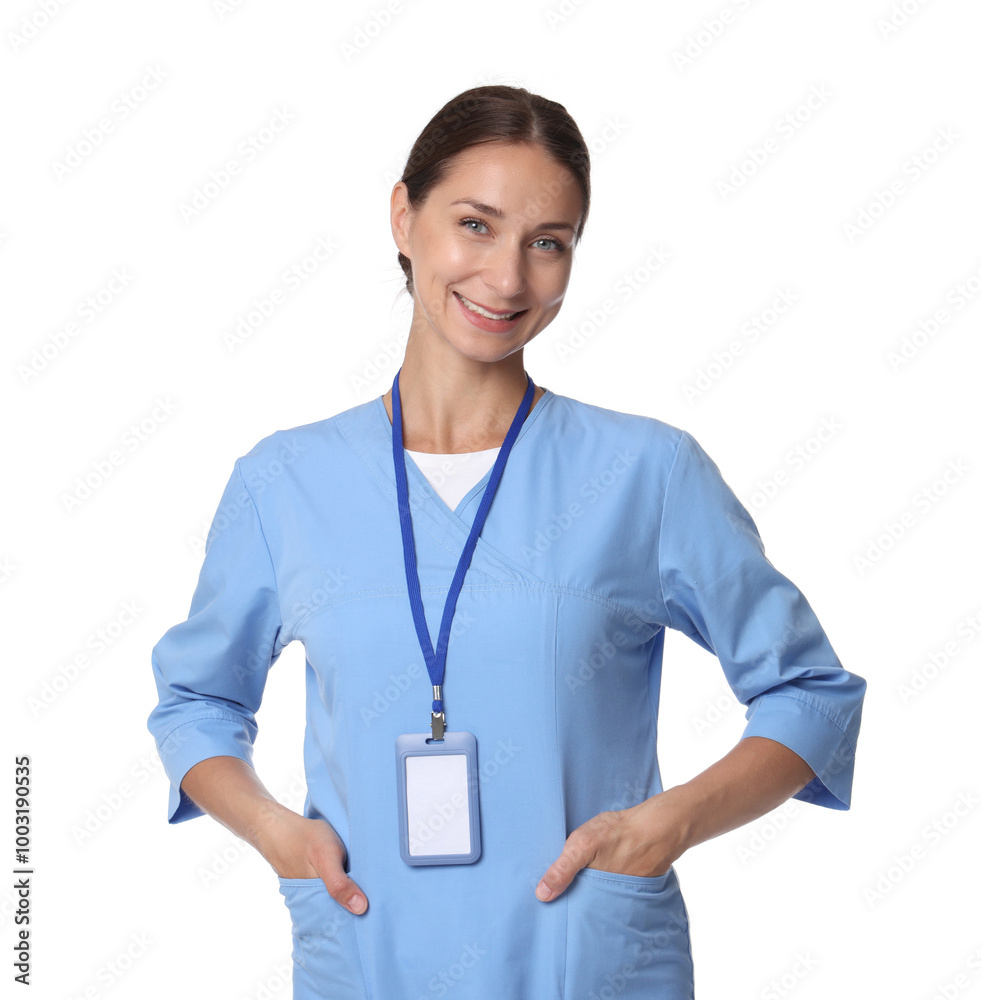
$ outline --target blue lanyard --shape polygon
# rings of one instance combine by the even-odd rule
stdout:
[[[434,690],[432,706],[433,739],[443,739],[445,720],[441,690],[451,623],[464,577],[470,564],[476,543],[503,472],[508,456],[531,405],[535,386],[530,376],[525,394],[512,422],[494,464],[491,475],[475,517],[447,596],[436,649],[434,653],[422,603],[407,490],[399,385],[400,368],[394,379],[392,391],[393,427],[393,454],[407,585],[416,630]]]

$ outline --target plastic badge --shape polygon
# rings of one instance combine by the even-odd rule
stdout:
[[[481,853],[476,742],[473,734],[466,732],[446,732],[442,741],[435,741],[426,733],[406,734],[396,737],[400,851],[403,860],[410,865],[469,864],[477,860]]]

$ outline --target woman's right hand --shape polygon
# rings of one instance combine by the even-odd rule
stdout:
[[[326,820],[306,818],[282,806],[272,810],[256,839],[257,848],[281,878],[321,878],[329,894],[339,903],[355,915],[359,915],[367,909],[367,901],[359,886],[343,870],[347,852],[333,827]]]
[[[181,782],[181,789],[204,811],[215,818],[236,835],[252,844],[282,878],[321,878],[330,895],[350,912],[359,915],[367,909],[366,897],[343,869],[347,851],[332,826],[324,820],[306,818],[278,802],[264,786],[249,762],[231,755],[218,755],[200,760],[188,770]]]
[[[358,884],[344,871],[344,863],[347,853],[334,828],[326,820],[309,818],[282,807],[275,810],[257,839],[257,848],[280,878],[320,878],[334,899],[353,914],[362,914],[368,907],[368,903]]]

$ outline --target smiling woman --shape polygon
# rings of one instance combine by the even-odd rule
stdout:
[[[446,349],[491,363],[513,356],[553,320],[562,304],[572,268],[572,240],[580,237],[584,220],[586,195],[574,172],[535,141],[494,141],[463,149],[444,165],[431,189],[411,199],[409,185],[403,178],[394,187],[391,200],[393,236],[399,248],[399,260],[407,277],[406,290],[418,298],[410,338],[446,341]],[[433,344],[431,349],[443,353],[444,347]]]
[[[831,809],[849,808],[865,681],[842,666],[802,592],[769,562],[752,518],[691,434],[652,417],[597,407],[536,385],[524,368],[523,348],[554,320],[562,305],[589,207],[589,157],[583,137],[563,106],[521,88],[492,86],[470,89],[446,104],[423,130],[391,195],[391,229],[414,308],[404,358],[389,392],[313,423],[273,432],[236,460],[212,527],[188,619],[166,631],[151,653],[159,700],[148,721],[171,784],[168,820],[175,823],[208,813],[255,847],[274,869],[293,924],[294,1000],[402,1000],[453,993],[469,1000],[567,1000],[608,995],[623,1000],[690,1000],[695,986],[688,916],[675,861],[691,847],[761,816],[791,796]],[[724,758],[683,784],[663,789],[656,750],[664,635],[672,627],[713,653],[749,720],[739,742]],[[267,671],[294,638],[306,649],[305,799],[302,816],[277,802],[250,766]],[[755,946],[762,928],[745,930]]]

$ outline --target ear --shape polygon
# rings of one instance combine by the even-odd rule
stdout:
[[[408,249],[411,230],[411,208],[409,204],[407,185],[402,181],[398,181],[393,188],[391,198],[391,225],[393,238],[399,251],[411,259]]]

